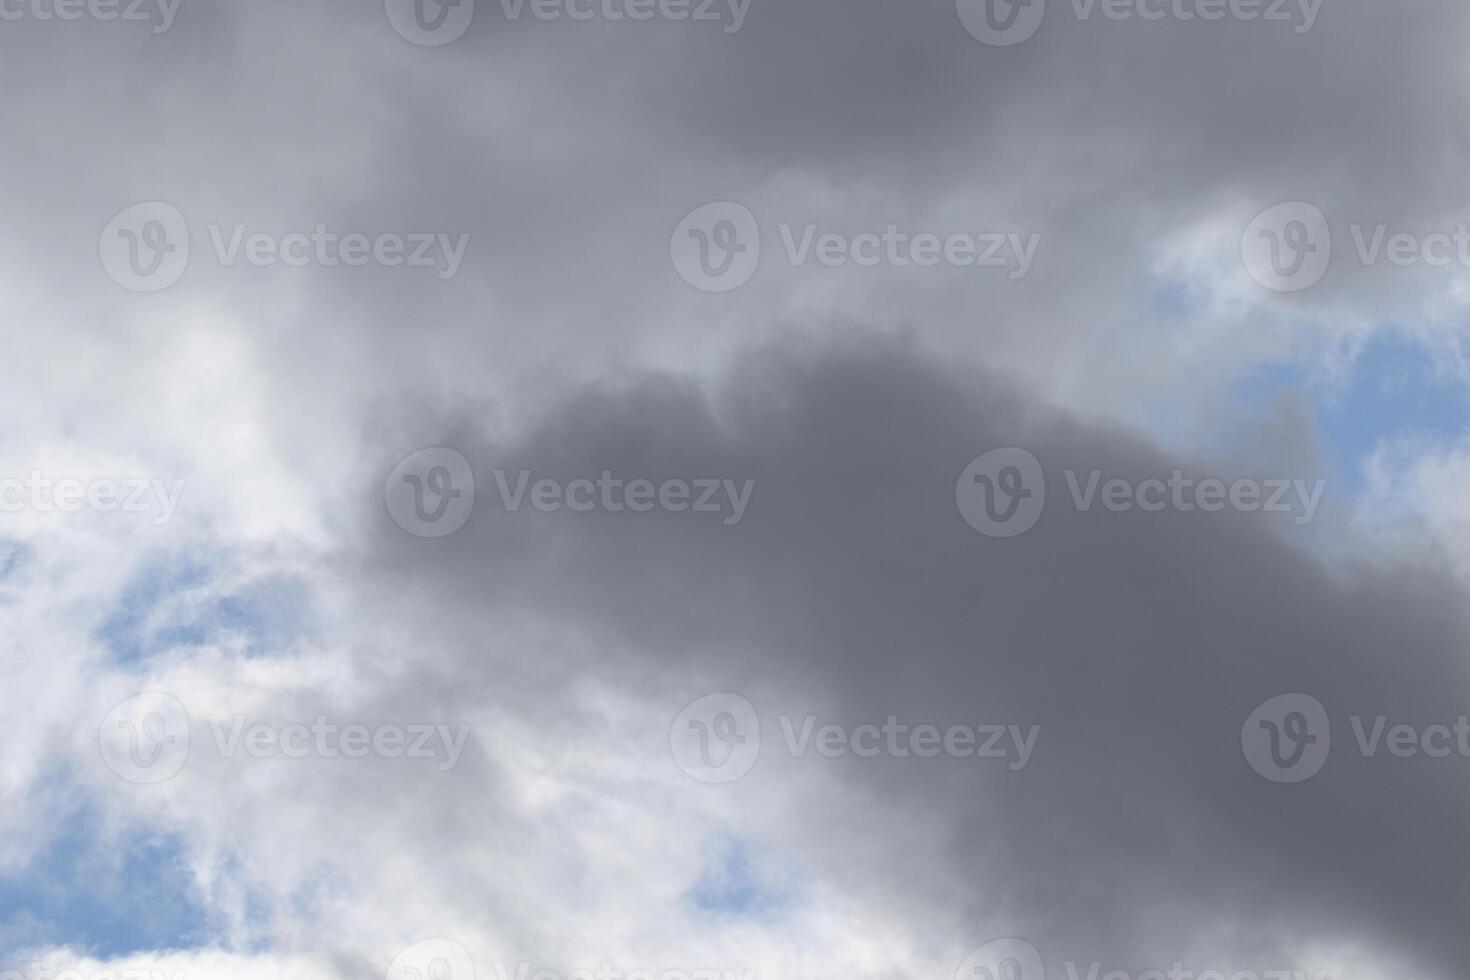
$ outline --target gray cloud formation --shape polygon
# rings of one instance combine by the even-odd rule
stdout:
[[[1100,470],[1137,481],[1181,467],[1198,475],[1226,475],[1170,459],[1123,433],[1070,419],[1020,397],[1002,383],[935,368],[898,341],[748,357],[712,398],[679,378],[653,378],[570,401],[518,442],[473,442],[468,418],[453,441],[477,467],[477,512],[454,538],[425,542],[384,526],[376,556],[386,608],[407,582],[412,603],[428,597],[444,635],[495,637],[505,615],[545,617],[597,638],[587,661],[532,668],[549,676],[528,698],[553,716],[562,696],[549,678],[571,667],[614,686],[658,691],[670,718],[698,694],[737,690],[761,708],[769,746],[781,711],[854,725],[897,715],[914,723],[1000,722],[1042,726],[1033,761],[1018,774],[965,759],[825,760],[790,769],[764,755],[741,789],[784,801],[778,809],[741,813],[814,873],[905,919],[929,922],[936,942],[1001,919],[1054,957],[1143,969],[1217,942],[1206,968],[1267,970],[1307,944],[1361,943],[1412,962],[1423,976],[1454,976],[1466,954],[1457,915],[1470,884],[1454,838],[1467,784],[1456,760],[1356,758],[1348,713],[1424,725],[1455,720],[1463,709],[1465,625],[1455,586],[1438,564],[1327,571],[1260,514],[1078,512],[1065,501],[1063,469]],[[492,468],[567,481],[608,469],[625,478],[707,474],[759,481],[747,516],[734,528],[690,514],[506,513],[490,483]],[[1037,527],[1013,541],[984,538],[962,523],[953,500],[955,476],[978,453],[1003,445],[1028,446],[1047,466],[1049,506]],[[1240,750],[1240,726],[1265,698],[1298,690],[1316,695],[1333,715],[1335,750],[1325,771],[1301,786],[1274,785],[1252,772]],[[527,698],[493,693],[502,661],[487,648],[455,653],[455,676],[478,696]]]
[[[1,246],[13,349],[0,371],[14,406],[3,449],[20,460],[51,444],[118,447],[194,482],[165,551],[229,528],[253,556],[280,548],[363,629],[342,638],[346,667],[293,688],[282,717],[313,713],[325,689],[366,718],[514,718],[547,745],[599,738],[666,770],[667,724],[695,696],[728,689],[746,694],[769,724],[782,711],[840,721],[1002,722],[1043,728],[1032,762],[1020,773],[955,759],[787,760],[771,748],[728,794],[687,780],[669,805],[711,806],[782,865],[908,927],[935,956],[1008,932],[1029,937],[1053,960],[1103,958],[1135,971],[1191,953],[1218,968],[1278,965],[1313,942],[1363,944],[1433,976],[1463,976],[1467,869],[1453,835],[1465,788],[1456,760],[1356,758],[1348,714],[1434,725],[1461,713],[1462,596],[1437,557],[1341,569],[1320,559],[1340,487],[1310,529],[1252,514],[1080,513],[1066,505],[1066,468],[1143,479],[1208,464],[1171,459],[1120,425],[1159,403],[1187,418],[1245,372],[1286,359],[1315,368],[1338,354],[1335,334],[1413,315],[1455,290],[1337,267],[1319,292],[1296,300],[1228,295],[1240,227],[1268,203],[1310,197],[1335,219],[1439,229],[1462,220],[1467,8],[1456,0],[1327,3],[1306,35],[1273,24],[1079,21],[1056,0],[1039,35],[1017,48],[987,48],[963,31],[951,2],[755,1],[737,34],[704,24],[511,21],[484,0],[466,37],[442,49],[416,48],[394,34],[376,3],[186,2],[167,35],[123,23],[0,23],[0,126],[16,135],[0,162],[9,207]],[[279,899],[319,872],[284,852],[310,826],[312,854],[407,923],[486,922],[528,948],[553,948],[617,900],[573,831],[615,810],[628,773],[575,771],[584,793],[543,826],[515,803],[519,746],[479,730],[456,782],[337,768],[312,781],[260,777],[252,804],[206,814],[209,792],[163,816],[201,854],[245,852],[240,873]],[[937,233],[1015,227],[1044,236],[1032,273],[1018,283],[958,271],[784,269],[773,229],[781,221],[868,231],[892,222]],[[450,281],[408,270],[222,267],[209,252],[210,223],[260,230],[470,234],[464,265]],[[501,513],[493,468],[547,476],[755,480],[738,525],[700,514]],[[381,508],[382,477],[407,451],[439,443],[463,450],[480,474],[478,510],[464,530],[439,542],[406,537]],[[760,215],[769,253],[752,283],[727,297],[693,292],[669,264],[669,233],[694,206],[730,197]],[[98,263],[98,233],[127,204],[168,200],[188,217],[196,248],[184,280],[156,297],[122,292]],[[954,479],[981,451],[1026,446],[1045,464],[1051,501],[1037,528],[1009,542],[974,534],[955,511]],[[1333,712],[1335,750],[1324,772],[1298,787],[1268,784],[1241,757],[1240,724],[1270,695],[1312,692]],[[298,924],[282,898],[265,928],[282,948],[330,951],[365,970],[382,922],[335,913]],[[1261,477],[1319,475],[1309,426],[1288,410],[1234,466]],[[270,685],[226,658],[196,664],[176,650],[169,661],[232,692]],[[440,873],[445,890],[400,909],[396,860]],[[64,679],[87,678],[85,617],[69,609]],[[113,566],[79,544],[50,540],[116,577],[147,548],[125,541]],[[625,729],[600,710],[607,690],[644,709]],[[325,528],[299,560],[295,507]],[[581,899],[562,908],[523,900],[535,885]],[[6,786],[33,788],[29,757]],[[202,773],[243,794],[233,771]],[[210,903],[246,905],[226,884]],[[42,616],[16,636],[49,636]]]

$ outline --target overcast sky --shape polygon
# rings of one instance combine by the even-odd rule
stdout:
[[[1470,8],[1457,0],[104,0],[0,0],[0,323],[8,420],[0,428],[0,695],[11,736],[0,749],[0,980],[1459,980],[1470,970],[1470,861],[1460,827],[1470,810],[1470,496],[1470,196],[1465,183]]]

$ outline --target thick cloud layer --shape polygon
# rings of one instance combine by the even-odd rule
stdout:
[[[982,942],[1025,938],[1057,977],[1112,970],[1318,970],[1338,980],[1465,975],[1464,752],[1407,751],[1394,726],[1454,726],[1464,710],[1463,400],[1426,432],[1353,405],[1346,437],[1321,422],[1377,339],[1402,338],[1458,394],[1466,379],[1461,327],[1470,261],[1394,263],[1388,236],[1462,230],[1467,7],[1458,0],[1278,4],[1311,21],[1144,19],[1163,4],[1050,0],[1039,31],[1014,47],[985,45],[965,29],[965,1],[773,0],[711,5],[722,21],[609,19],[485,1],[454,43],[421,47],[395,31],[384,2],[140,3],[152,20],[49,17],[50,0],[0,3],[4,226],[0,231],[0,382],[8,396],[0,454],[0,704],[12,724],[0,758],[0,962],[218,977],[410,976],[423,940],[463,943],[480,979],[588,966],[789,976],[951,976]],[[1320,284],[1293,294],[1263,289],[1242,257],[1242,233],[1266,207],[1299,200],[1321,209],[1334,247]],[[1045,475],[1044,511],[1019,537],[979,534],[956,502],[972,459],[1007,446],[1033,453]],[[798,259],[790,242],[889,233],[1036,243],[1024,267]],[[761,254],[740,288],[705,293],[678,263],[676,228],[696,207],[727,200],[750,210]],[[1322,771],[1296,784],[1273,783],[1241,744],[1268,698],[1314,696],[1332,721]],[[319,717],[372,729],[429,725],[438,755],[224,752],[234,725],[309,726]],[[1107,480],[1168,481],[1174,475],[1286,482],[1287,512],[1109,509]],[[188,713],[189,754],[170,779],[134,782],[105,737],[122,704],[165,691]],[[823,755],[821,725],[882,726],[999,726],[1003,758]],[[109,221],[140,201],[174,208],[190,234],[186,266],[167,290],[130,291]],[[395,476],[411,452],[442,447],[464,455],[476,478],[473,513],[443,538],[404,533],[413,488]],[[721,693],[749,700],[762,738],[751,771],[724,783],[694,779],[677,745],[691,718],[717,737],[734,713],[683,713]],[[426,236],[434,264],[251,261],[253,237]],[[163,510],[11,508],[10,481],[33,476],[182,488]],[[1383,225],[1383,259],[1361,261],[1354,235]],[[628,508],[632,479],[680,504]],[[537,509],[540,479],[553,480],[558,509]]]
[[[673,716],[694,697],[723,690],[745,694],[763,715],[763,757],[736,790],[691,784],[685,792],[708,794],[741,831],[768,836],[810,872],[944,942],[1002,921],[1058,957],[1136,967],[1207,951],[1214,969],[1266,969],[1318,947],[1366,946],[1432,975],[1453,975],[1466,956],[1456,911],[1467,900],[1452,829],[1467,786],[1454,761],[1351,758],[1348,712],[1426,726],[1460,714],[1465,628],[1453,585],[1437,567],[1356,568],[1332,575],[1291,543],[1292,523],[1262,514],[1076,512],[1065,490],[1064,470],[1141,480],[1175,470],[1229,477],[1028,403],[996,381],[960,377],[917,359],[900,343],[749,358],[713,399],[681,380],[653,379],[575,400],[513,445],[473,441],[467,419],[456,441],[477,470],[476,511],[464,529],[446,542],[382,535],[380,602],[417,608],[430,595],[435,637],[486,637],[454,663],[454,676],[491,698],[506,659],[522,662],[519,650],[497,650],[503,619],[534,613],[587,639],[575,669]],[[1000,723],[1041,727],[1032,762],[1019,772],[973,759],[780,759],[777,717],[815,712],[823,722]],[[693,474],[757,482],[746,516],[734,527],[693,513],[508,512],[490,473],[512,487],[521,471],[561,483],[603,472],[655,482]],[[1009,444],[1030,448],[1045,464],[1050,495],[1041,523],[1017,540],[989,540],[964,525],[953,502],[955,478],[974,455]],[[1310,692],[1333,710],[1338,748],[1325,772],[1304,786],[1276,786],[1253,773],[1240,749],[1241,725],[1267,697]],[[503,700],[501,708],[544,715],[562,699],[547,685],[526,705]]]

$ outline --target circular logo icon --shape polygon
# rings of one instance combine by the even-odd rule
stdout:
[[[1299,783],[1316,775],[1327,762],[1331,743],[1329,718],[1321,702],[1309,695],[1294,693],[1276,696],[1263,703],[1250,714],[1241,730],[1241,744],[1246,760],[1259,775],[1275,783]]]
[[[761,737],[759,720],[751,703],[739,694],[719,693],[700,698],[685,707],[674,720],[670,733],[671,750],[675,761],[685,773],[707,784],[730,782],[746,774],[755,765],[760,749]]]
[[[101,755],[109,767],[120,777],[133,783],[148,784],[163,782],[179,772],[187,761],[190,745],[190,723],[185,709],[176,699],[164,694],[151,693],[134,697],[114,707],[101,725],[99,736]]]
[[[112,218],[102,232],[99,248],[102,265],[110,277],[120,285],[135,292],[148,293],[165,289],[178,281],[185,272],[189,259],[190,243],[187,222],[178,208],[164,202],[152,201],[137,204],[125,209]]]
[[[1033,454],[1020,448],[1002,448],[988,452],[972,461],[959,476],[955,492],[957,506],[965,521],[975,530],[990,537],[1007,538],[1019,535],[1032,528],[1042,516],[1045,500],[1045,482],[1041,464]]]
[[[685,282],[705,292],[724,292],[738,288],[750,280],[756,271],[760,255],[760,235],[757,220],[750,210],[735,202],[723,201],[708,204],[694,210],[679,223],[671,237],[670,250],[675,269]]]
[[[460,943],[450,939],[434,938],[417,943],[401,952],[394,960],[386,972],[385,980],[474,980],[475,972],[473,961],[467,949]]]
[[[1006,938],[993,941],[977,948],[969,954],[956,972],[956,980],[1046,980],[1045,967],[1040,953],[1030,944],[1023,940],[1012,938]]]
[[[414,44],[427,47],[442,46],[456,41],[466,33],[474,17],[476,0],[384,0],[388,19],[398,34]]]
[[[475,497],[475,479],[469,463],[458,451],[445,448],[431,448],[416,452],[399,463],[390,474],[385,485],[385,499],[388,511],[396,523],[410,534],[424,538],[444,537],[460,529],[468,520],[473,510]]]
[[[1285,293],[1301,291],[1319,283],[1329,268],[1332,249],[1331,232],[1326,216],[1316,206],[1303,202],[1286,202],[1263,211],[1247,227],[1241,239],[1241,255],[1246,270],[1257,283],[1270,290]]]
[[[991,46],[1011,46],[1027,40],[1038,31],[1044,19],[1046,0],[956,0],[957,13],[966,31],[978,40]]]

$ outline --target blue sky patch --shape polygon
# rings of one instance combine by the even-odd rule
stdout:
[[[750,842],[730,834],[719,834],[709,842],[705,865],[688,895],[694,905],[703,912],[758,918],[774,913],[785,907],[795,896],[791,882],[773,873],[767,862],[758,860]]]
[[[1287,387],[1299,387],[1310,395],[1322,450],[1350,493],[1360,492],[1363,481],[1362,466],[1382,442],[1409,438],[1450,439],[1462,437],[1470,427],[1470,389],[1453,374],[1438,369],[1433,351],[1395,331],[1379,331],[1354,358],[1349,383],[1339,390],[1312,384],[1300,369],[1279,365],[1264,368],[1236,389],[1237,398],[1244,404],[1258,404]]]
[[[308,589],[298,580],[280,576],[260,579],[231,594],[215,594],[209,586],[217,576],[211,568],[197,561],[185,561],[172,566],[152,566],[126,588],[117,606],[96,634],[122,664],[138,663],[155,654],[179,647],[198,646],[230,640],[242,641],[248,655],[263,654],[290,644],[305,632],[309,624]],[[176,601],[191,591],[197,595],[193,601]]]
[[[196,948],[207,944],[211,923],[201,904],[177,839],[171,835],[144,832],[109,843],[99,812],[84,808],[61,817],[57,833],[20,873],[0,876],[0,923],[4,923],[0,953],[8,960],[19,948],[62,945],[83,949],[99,957],[122,956],[145,950]]]

